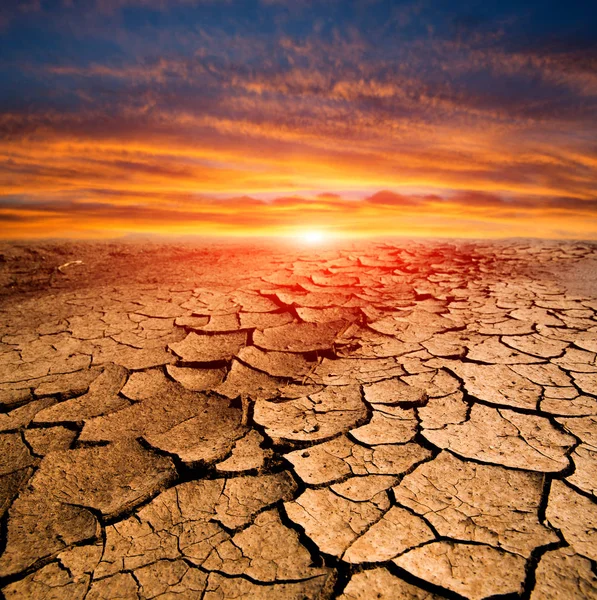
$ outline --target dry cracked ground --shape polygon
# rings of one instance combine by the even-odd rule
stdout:
[[[533,600],[597,598],[597,292],[595,288],[597,246],[586,243],[524,242],[394,242],[307,249],[267,245],[83,244],[5,244],[0,247],[0,588],[5,599],[345,599],[529,598]]]

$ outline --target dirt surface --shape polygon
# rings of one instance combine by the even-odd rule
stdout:
[[[593,256],[589,256],[583,259],[574,261],[564,270],[552,267],[549,268],[550,274],[565,287],[569,293],[597,297],[597,258]]]
[[[312,248],[264,244],[49,243],[0,245],[0,588],[5,599],[203,598],[300,599],[578,598],[597,598],[597,294],[595,287],[596,244],[517,241],[493,242],[367,242]]]

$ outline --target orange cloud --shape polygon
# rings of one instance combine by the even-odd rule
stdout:
[[[0,222],[8,237],[29,237],[67,235],[83,237],[102,235],[117,235],[128,232],[209,235],[291,235],[306,229],[325,229],[332,235],[375,235],[379,236],[406,235],[477,237],[530,236],[569,237],[580,232],[583,237],[594,237],[597,232],[597,200],[590,202],[564,198],[552,200],[547,207],[541,202],[522,199],[504,200],[496,196],[472,192],[459,194],[445,199],[435,195],[418,195],[406,196],[383,190],[359,201],[333,197],[282,197],[267,201],[249,197],[233,197],[225,199],[154,194],[148,198],[142,195],[124,196],[117,205],[103,192],[88,191],[87,200],[58,201],[54,198],[34,201],[5,200],[0,208]]]

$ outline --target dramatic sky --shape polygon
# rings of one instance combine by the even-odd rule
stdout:
[[[597,238],[597,3],[586,0],[401,0],[12,0],[0,2],[0,237],[19,238],[50,236],[112,237],[128,233],[284,235],[304,230],[319,230],[339,235],[382,235],[484,237],[523,236]]]

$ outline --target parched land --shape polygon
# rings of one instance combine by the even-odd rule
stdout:
[[[597,598],[597,290],[597,245],[572,242],[433,242],[387,241],[309,248],[277,244],[44,243],[0,245],[0,588],[7,599],[343,599],[529,598],[533,600]]]

